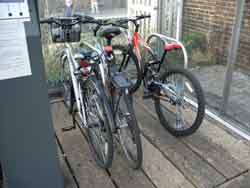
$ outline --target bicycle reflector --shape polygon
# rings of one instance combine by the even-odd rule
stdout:
[[[104,47],[104,51],[108,53],[112,52],[113,50],[112,46],[108,46],[110,45]]]
[[[81,75],[81,76],[86,77],[89,75],[90,71],[89,66],[89,62],[85,59],[81,59],[79,63],[79,68]]]

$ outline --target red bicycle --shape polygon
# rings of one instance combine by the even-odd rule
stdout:
[[[203,90],[199,82],[192,73],[182,67],[175,66],[173,67],[166,64],[162,66],[167,60],[167,53],[173,50],[180,50],[184,47],[182,44],[163,35],[159,34],[154,34],[150,35],[146,42],[139,33],[140,26],[139,21],[143,19],[150,18],[150,15],[143,15],[133,18],[122,18],[116,22],[120,24],[128,24],[130,21],[135,27],[134,32],[128,41],[130,41],[128,45],[114,45],[113,50],[115,55],[116,61],[119,65],[119,71],[126,72],[128,79],[133,83],[129,91],[132,93],[138,90],[143,80],[144,92],[144,99],[151,98],[154,100],[156,111],[161,123],[169,132],[175,136],[186,136],[195,132],[200,126],[203,120],[205,112],[205,102]],[[153,50],[153,46],[156,49],[160,49],[164,52],[160,55],[158,55],[157,50]],[[197,104],[197,110],[190,103],[191,100]],[[153,41],[157,41],[158,39],[157,45],[153,45]]]

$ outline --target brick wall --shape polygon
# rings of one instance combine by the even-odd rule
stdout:
[[[190,32],[200,32],[206,34],[208,40],[208,44],[211,50],[219,63],[226,63],[227,54],[231,36],[233,23],[235,16],[235,5],[236,0],[184,0],[184,12],[183,29],[184,35]],[[250,0],[246,0],[244,19],[241,35],[240,42],[239,55],[237,64],[243,67],[248,67],[250,70]]]

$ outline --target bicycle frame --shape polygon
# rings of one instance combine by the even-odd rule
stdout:
[[[105,88],[106,84],[106,77],[105,73],[108,71],[105,70],[107,65],[106,62],[105,52],[98,40],[98,39],[95,38],[94,40],[95,46],[94,46],[89,43],[85,41],[84,40],[83,45],[87,46],[89,48],[97,53],[100,58],[101,63],[98,64],[101,76],[102,82]]]
[[[94,41],[95,46],[94,46],[84,40],[83,45],[87,46],[89,48],[97,53],[100,58],[101,63],[99,63],[99,68],[101,75],[104,88],[107,88],[108,86],[107,81],[107,77],[106,75],[110,76],[110,72],[108,70],[108,65],[109,67],[107,60],[106,52],[101,44],[100,40],[98,37],[94,37],[93,43]],[[124,90],[125,94],[128,94],[129,92],[128,87],[126,88],[121,88],[118,90],[119,96],[116,102],[113,99],[113,92],[111,88],[110,95],[111,95],[110,100],[111,107],[114,119],[116,116],[118,111],[118,107],[120,102],[120,99],[123,93],[122,91]],[[117,122],[115,121],[116,130],[118,127]]]
[[[153,52],[152,50],[147,44],[143,38],[139,33],[135,31],[130,38],[130,40],[136,56],[138,60],[140,68],[141,68],[142,71],[143,69],[143,65],[141,53],[140,46],[143,46],[145,50]]]
[[[144,62],[142,62],[141,52],[140,47],[142,46],[145,50],[150,52],[153,56],[153,51],[151,47],[148,44],[149,40],[154,37],[156,37],[160,39],[160,41],[164,43],[164,52],[160,58],[161,59],[157,59],[157,57],[154,57],[155,61],[157,61],[153,63],[157,63],[157,62],[161,65],[165,58],[167,54],[167,44],[168,46],[170,41],[170,43],[174,42],[182,51],[184,56],[184,67],[187,68],[188,68],[188,57],[186,49],[182,43],[171,37],[167,37],[167,36],[161,34],[155,33],[152,34],[148,37],[147,42],[144,39],[136,30],[129,38],[131,44],[137,58],[138,59],[140,68],[142,68]],[[140,70],[144,71],[143,69]],[[160,70],[160,65],[159,68]]]
[[[84,124],[84,126],[87,126],[87,121],[85,111],[86,110],[84,104],[81,88],[81,87],[76,75],[75,74],[76,69],[77,71],[78,64],[74,57],[73,52],[73,48],[71,44],[70,43],[66,43],[65,45],[66,47],[64,50],[65,55],[62,57],[63,61],[66,57],[68,60],[71,78],[72,79],[73,87],[74,92],[79,115]],[[103,85],[105,86],[106,84],[105,67],[106,61],[104,53],[104,51],[101,46],[100,43],[96,42],[96,47],[85,41],[83,44],[88,47],[99,55],[101,63],[98,64]]]
[[[75,59],[72,51],[73,48],[71,44],[67,43],[65,44],[66,48],[64,50],[65,55],[62,57],[62,61],[63,60],[67,59],[68,61],[70,72],[71,77],[73,85],[73,88],[75,96],[79,116],[84,124],[84,126],[87,126],[87,121],[85,111],[86,110],[83,102],[83,98],[80,84],[75,74],[75,72],[78,66],[78,64]]]

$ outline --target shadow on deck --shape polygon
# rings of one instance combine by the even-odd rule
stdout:
[[[250,188],[250,175],[249,171],[250,165],[250,144],[243,140],[222,129],[216,123],[206,119],[200,129],[193,135],[189,137],[178,139],[172,136],[161,126],[155,113],[152,101],[143,101],[138,98],[135,101],[135,110],[142,134],[144,158],[142,169],[135,171],[129,168],[121,151],[117,148],[114,158],[112,168],[106,171],[98,168],[91,156],[84,134],[79,128],[64,133],[61,129],[72,125],[72,120],[66,111],[62,102],[58,101],[51,102],[51,108],[61,162],[62,169],[65,179],[66,188],[88,187],[95,188],[167,188],[211,188],[215,187],[222,188]]]

